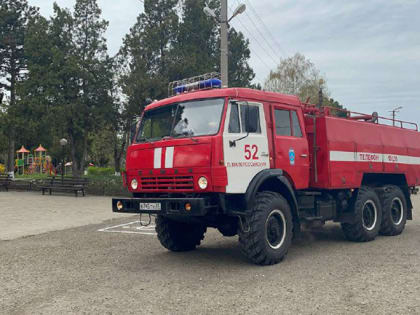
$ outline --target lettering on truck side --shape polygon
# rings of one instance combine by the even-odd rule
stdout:
[[[227,162],[227,167],[266,167],[267,165],[267,163],[265,162]]]
[[[362,161],[378,161],[380,160],[380,156],[377,154],[363,153],[359,153],[359,159]]]

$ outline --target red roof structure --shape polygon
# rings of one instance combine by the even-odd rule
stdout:
[[[40,143],[39,147],[34,151],[37,152],[46,152],[47,150],[43,147],[42,146]]]
[[[30,151],[29,151],[22,145],[21,149],[16,152],[18,153],[30,153]]]

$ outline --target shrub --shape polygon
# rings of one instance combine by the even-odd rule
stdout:
[[[93,195],[119,196],[125,196],[130,197],[131,193],[123,185],[121,176],[111,176],[109,177],[93,177],[89,179],[89,184],[87,188],[87,193]]]
[[[0,164],[0,174],[4,174],[5,172],[5,165],[1,164]]]
[[[113,168],[109,168],[93,167],[89,167],[88,170],[88,175],[91,176],[107,176],[114,175],[115,171]]]

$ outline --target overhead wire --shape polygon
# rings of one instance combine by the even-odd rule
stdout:
[[[246,0],[250,8],[253,13],[257,18],[261,24],[265,29],[265,30],[269,36],[270,36],[272,41],[286,58],[287,55],[287,51],[285,51],[275,38],[273,34],[262,18],[259,15],[256,10],[253,6],[250,0]]]
[[[236,21],[238,21],[241,25],[243,29],[247,32],[250,37],[252,37],[255,42],[262,47],[260,42],[250,31],[247,27],[242,21],[241,19],[237,17]],[[270,72],[272,69],[260,55],[256,53],[256,51],[250,48],[250,50],[254,52],[252,52],[261,62]],[[275,65],[277,62],[274,58],[273,60]],[[231,12],[232,13],[233,11],[230,6],[229,9]],[[266,55],[272,58],[269,54]]]
[[[247,34],[250,37],[261,47],[263,47],[257,37],[253,35],[253,34],[237,15],[237,17],[232,21],[237,21],[241,24],[242,28]],[[253,49],[249,47],[251,54],[255,56],[268,71],[271,72],[273,68],[269,66],[265,60]],[[263,87],[265,80],[263,80],[255,74],[255,79],[260,82]],[[271,58],[273,57],[269,54],[266,55],[273,60],[274,64],[276,66],[278,62],[275,59]],[[233,14],[233,10],[229,5],[229,8],[230,14]],[[267,53],[265,49],[264,52],[266,52]]]
[[[248,12],[249,11],[244,11],[245,15],[247,16],[249,20],[252,24],[257,32],[259,36],[263,41],[266,45],[265,46],[269,48],[269,51],[266,51],[267,55],[270,55],[270,58],[275,61],[274,62],[277,66],[278,62],[279,64],[278,51],[276,51],[267,39],[263,32],[262,33],[257,24],[252,17]],[[236,0],[239,6],[241,3],[238,1],[240,0]]]

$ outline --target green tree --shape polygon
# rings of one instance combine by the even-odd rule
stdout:
[[[249,40],[245,38],[241,32],[237,32],[233,27],[229,31],[229,87],[251,87],[255,88],[251,82],[255,78],[255,74],[253,70],[249,64],[249,60],[251,56],[251,52],[249,48]]]
[[[49,112],[55,127],[55,134],[59,135],[55,141],[62,137],[68,137],[70,144],[70,154],[73,165],[73,174],[77,176],[82,174],[89,152],[89,135],[99,131],[105,116],[111,107],[112,103],[109,93],[112,60],[107,56],[106,42],[103,36],[108,23],[101,18],[101,11],[97,5],[96,0],[77,0],[75,6],[73,15],[69,10],[61,9],[58,5],[54,4],[54,12],[48,32],[52,47],[43,55],[46,61],[51,59],[49,65],[44,65],[46,79],[45,83],[47,92],[43,98],[46,103],[50,105]],[[41,73],[38,68],[37,73]]]
[[[7,155],[3,154],[3,152],[7,152],[8,147],[8,143],[6,133],[6,112],[4,106],[2,102],[0,102],[0,163],[4,165],[7,160]]]
[[[281,59],[280,63],[275,70],[270,72],[269,76],[265,83],[265,89],[270,91],[299,96],[303,102],[309,98],[312,102],[317,102],[319,90],[322,88],[324,92],[324,96],[328,94],[326,90],[325,79],[320,74],[320,72],[310,60],[300,53],[297,53],[292,57]]]
[[[173,65],[171,73],[171,80],[178,80],[210,72],[219,71],[219,65],[220,55],[218,45],[218,38],[219,30],[214,19],[209,18],[204,14],[203,9],[206,4],[212,9],[220,8],[220,1],[190,0],[186,0],[182,2],[182,22],[179,27],[179,31],[176,38],[172,52]]]
[[[73,174],[77,175],[81,175],[84,168],[88,153],[88,139],[89,133],[97,131],[106,108],[111,102],[108,92],[110,76],[110,61],[107,55],[107,50],[106,41],[103,36],[109,23],[101,18],[101,11],[97,4],[97,0],[76,0],[72,22],[73,40],[72,52],[76,59],[77,74],[76,79],[77,84],[76,99],[68,104],[70,111],[65,120],[68,134],[71,145],[71,154],[73,165]]]
[[[148,99],[159,99],[167,96],[167,88],[171,75],[170,70],[173,63],[171,49],[178,30],[178,17],[176,9],[177,0],[144,0],[144,12],[139,15],[135,24],[124,38],[123,45],[114,60],[114,80],[112,120],[114,156],[115,170],[119,172],[123,154],[129,141],[129,135],[136,116],[140,116]]]
[[[171,50],[178,31],[178,16],[176,10],[177,0],[144,0],[144,12],[139,15],[136,22],[124,39],[123,45],[119,53],[118,60],[119,67],[121,68],[122,86],[125,90],[127,96],[138,104],[144,103],[146,98],[158,99],[167,96],[167,87],[171,74],[171,65],[174,63],[171,55]],[[144,92],[139,94],[139,91],[132,90],[131,83],[139,84],[143,88]]]
[[[42,18],[34,19],[28,28],[25,44],[25,50],[28,62],[28,79],[19,86],[22,96],[20,111],[20,115],[22,122],[19,133],[24,137],[26,144],[31,145],[39,141],[49,146],[56,157],[62,158],[61,149],[58,143],[60,138],[65,137],[70,140],[69,146],[70,156],[73,163],[73,174],[77,176],[82,173],[88,156],[93,156],[98,145],[91,145],[96,134],[101,132],[105,121],[109,121],[110,110],[112,106],[112,98],[110,94],[112,75],[112,60],[107,56],[105,41],[102,35],[106,28],[107,23],[100,19],[100,11],[95,1],[77,1],[73,15],[68,9],[61,9],[58,5],[54,4],[54,14],[50,22]]]
[[[343,107],[337,102],[330,98],[330,94],[325,79],[312,61],[299,53],[297,53],[292,57],[281,59],[279,64],[275,70],[270,72],[264,86],[265,90],[298,96],[302,102],[310,102],[318,104],[320,100],[320,90],[322,90],[322,101],[323,105],[341,108]]]
[[[15,140],[16,132],[15,128],[17,111],[15,107],[18,100],[17,89],[18,83],[24,79],[26,70],[26,60],[24,51],[25,31],[31,17],[37,15],[37,9],[28,5],[27,0],[3,0],[0,4],[0,88],[8,92],[10,96],[8,104],[6,121],[8,133],[8,149],[7,170],[10,172],[14,170]]]
[[[185,0],[183,4],[182,22],[180,25],[177,39],[172,52],[174,63],[173,75],[170,78],[175,80],[194,76],[209,72],[215,71],[220,72],[220,32],[219,23],[214,19],[205,15],[203,9],[206,4],[211,8],[215,10],[217,16],[220,12],[220,0],[209,1],[199,0]],[[253,69],[249,66],[249,61],[251,53],[249,47],[249,42],[242,33],[237,31],[232,26],[229,30],[229,81],[231,87],[254,87],[251,83],[255,76]]]
[[[19,83],[17,90],[20,98],[16,105],[18,115],[16,117],[16,126],[18,146],[22,145],[31,148],[42,143],[45,147],[50,148],[53,144],[54,124],[51,123],[54,117],[50,112],[53,105],[52,101],[54,97],[51,87],[54,83],[54,76],[51,72],[50,66],[53,60],[52,47],[52,41],[49,34],[50,23],[44,17],[38,16],[31,19],[28,24],[25,36],[25,56],[27,64],[27,74],[25,80]]]

